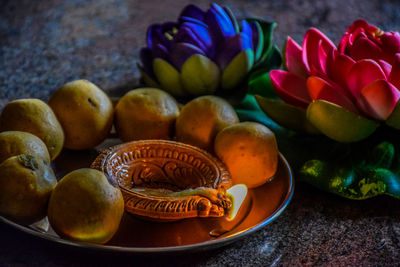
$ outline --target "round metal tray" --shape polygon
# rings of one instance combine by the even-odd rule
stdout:
[[[279,158],[278,170],[273,180],[255,189],[250,189],[245,201],[234,220],[229,221],[224,218],[196,218],[170,222],[152,222],[143,220],[125,212],[118,231],[108,243],[101,245],[72,241],[60,238],[46,222],[29,226],[20,225],[0,216],[0,221],[29,234],[55,242],[84,249],[91,249],[135,253],[163,253],[210,249],[223,246],[240,239],[266,226],[278,217],[288,205],[294,192],[294,181],[290,167],[285,158],[280,153]],[[100,150],[119,143],[119,139],[107,139],[97,150],[79,151],[64,150],[52,165],[59,180],[67,173],[78,168],[89,167],[98,154]]]

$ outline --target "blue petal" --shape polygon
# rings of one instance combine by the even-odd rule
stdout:
[[[242,23],[242,34],[248,35],[247,36],[250,41],[251,49],[253,49],[252,40],[252,29],[248,22],[245,20],[243,20]]]
[[[147,46],[151,49],[153,45],[152,36],[153,36],[155,31],[159,30],[161,27],[161,25],[159,24],[154,24],[150,26],[149,26],[147,30],[146,37]]]
[[[195,54],[205,55],[203,51],[195,46],[191,44],[187,43],[173,43],[171,47],[169,58],[171,63],[179,70],[180,70],[182,66],[188,58]]]
[[[162,31],[162,25],[158,24],[154,24],[150,26],[147,31],[147,44],[150,49],[152,49],[156,44],[160,43],[167,47],[169,46],[169,42],[167,38],[165,36]]]
[[[247,49],[252,49],[252,45],[250,40],[247,35],[241,33],[233,36],[225,40],[224,44],[219,49],[217,52],[216,57],[216,61],[218,64],[221,70],[224,70],[229,64],[234,57],[239,53]]]
[[[178,43],[189,43],[201,49],[201,50],[205,52],[207,51],[207,47],[194,31],[193,32],[192,28],[187,25],[189,23],[184,23],[180,28],[178,32],[174,37],[174,41]]]
[[[147,48],[142,48],[140,51],[140,60],[142,64],[143,69],[145,72],[145,73],[154,78],[154,75],[152,65],[152,59],[153,61],[152,53],[151,49]]]
[[[194,18],[188,17],[184,17],[184,16],[180,18],[180,21],[182,24],[186,22],[197,24],[199,25],[207,28],[207,24],[206,26],[205,22],[198,20]]]
[[[232,36],[236,33],[235,29],[227,15],[223,16],[213,9],[210,9],[206,12],[205,17],[205,22],[207,25],[213,39],[214,44],[218,44],[224,41],[224,39],[228,38]]]
[[[205,12],[202,9],[195,5],[191,4],[189,5],[187,5],[182,11],[179,17],[179,20],[181,20],[181,17],[187,17],[194,18],[198,20],[203,21]]]
[[[234,23],[224,9],[217,4],[213,3],[211,5],[211,9],[216,11],[219,16],[220,16],[220,20],[228,26],[227,29],[229,28],[229,32],[232,34],[235,34],[236,32],[235,28]]]
[[[252,22],[251,21],[250,25],[252,32],[252,39],[253,49],[255,57],[256,62],[260,57],[261,56],[264,44],[263,34],[262,29],[258,22],[254,22],[256,21]]]
[[[234,26],[236,33],[240,32],[239,31],[239,26],[237,21],[235,17],[229,7],[225,7],[224,5],[223,9],[229,17],[233,26]]]

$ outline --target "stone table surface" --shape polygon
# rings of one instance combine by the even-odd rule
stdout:
[[[400,200],[383,196],[363,201],[352,201],[319,191],[305,184],[298,183],[292,201],[287,209],[276,221],[257,232],[228,246],[210,251],[172,255],[147,256],[127,254],[101,253],[68,247],[30,236],[0,222],[0,266],[28,265],[49,266],[139,265],[152,266],[186,266],[190,265],[203,266],[268,266],[324,265],[341,266],[400,266]],[[181,8],[191,1],[181,0],[70,0],[31,1],[27,0],[2,0],[0,4],[0,108],[13,99],[28,97],[40,98],[46,101],[57,88],[66,82],[80,78],[88,79],[101,87],[111,96],[117,97],[138,85],[139,73],[137,67],[138,50],[144,45],[146,27],[152,23],[176,19]],[[300,43],[307,28],[316,26],[337,43],[342,33],[356,19],[363,18],[385,30],[400,30],[400,3],[395,0],[366,1],[358,0],[333,0],[325,1],[311,0],[273,1],[253,0],[216,1],[229,6],[238,17],[256,16],[278,22],[274,35],[275,41],[280,48],[288,34]],[[196,0],[190,2],[205,8],[209,5],[208,1]]]

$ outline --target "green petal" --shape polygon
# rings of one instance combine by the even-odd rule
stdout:
[[[252,71],[260,71],[258,70],[268,71],[272,69],[275,69],[280,67],[282,63],[282,56],[278,47],[277,46],[273,46],[270,51],[266,56],[261,58],[254,66]]]
[[[150,87],[157,88],[161,88],[161,85],[155,80],[150,77],[139,64],[138,67],[141,73],[141,78],[144,83]]]
[[[293,130],[306,132],[312,134],[318,134],[319,132],[307,119],[306,115],[306,111],[302,109],[277,100],[271,99],[256,95],[256,99],[259,105],[264,112],[273,120],[282,126]]]
[[[155,75],[160,83],[162,88],[173,95],[180,96],[186,95],[186,93],[183,88],[180,81],[179,72],[170,64],[166,61],[162,59],[158,58],[156,58],[153,62],[153,70],[155,74]]]
[[[183,66],[182,66],[180,79],[184,87],[187,92],[193,95],[198,95],[213,94],[218,87],[220,78],[220,71],[218,66],[212,61],[208,58],[202,55],[196,54],[187,59]]]
[[[392,113],[386,121],[386,124],[393,128],[400,130],[400,101],[398,101]]]
[[[278,25],[274,22],[269,22],[257,19],[245,19],[249,22],[251,22],[255,21],[260,25],[262,29],[264,42],[260,58],[259,59],[255,64],[257,68],[266,60],[270,53],[272,49],[273,45],[272,39],[273,37],[273,32],[274,28]]]
[[[246,49],[235,56],[235,57],[224,70],[222,76],[221,85],[223,90],[231,90],[237,87],[246,77],[246,76],[251,69],[253,65],[254,61],[254,52],[250,49]]]
[[[259,66],[264,66],[269,70],[280,67],[282,63],[282,57],[281,53],[279,49],[276,45],[274,45],[271,50],[268,56],[262,65]]]
[[[374,132],[378,126],[376,122],[351,112],[335,104],[322,100],[318,100],[313,102],[308,106],[306,114],[308,120],[321,132],[330,138],[337,141],[347,143],[359,141],[366,138]]]
[[[150,87],[157,88],[161,88],[160,84],[159,84],[155,81],[148,75],[146,73],[142,73],[142,77],[144,82]]]

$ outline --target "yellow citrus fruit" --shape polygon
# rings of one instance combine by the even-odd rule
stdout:
[[[48,212],[49,221],[52,227],[61,237],[74,240],[97,243],[105,243],[110,240],[118,229],[124,210],[124,203],[121,191],[111,185],[103,173],[95,169],[83,168],[71,172],[61,179],[54,190],[49,201]]]
[[[63,130],[54,113],[48,105],[39,99],[20,99],[9,102],[4,108],[0,117],[0,131],[19,131],[28,132],[38,137],[46,144],[51,160],[53,160],[58,156],[62,149],[64,141],[64,135]]]
[[[214,139],[217,133],[224,128],[229,125],[239,122],[238,117],[233,107],[225,100],[219,97],[213,96],[201,96],[191,101],[184,105],[176,121],[176,136],[177,140],[186,143],[202,148],[211,152],[213,148]]]
[[[22,154],[26,154],[40,158],[50,163],[50,156],[46,146],[42,140],[36,136],[32,134],[27,132],[15,131],[6,131],[0,133],[0,163],[10,157],[15,156]]]
[[[132,90],[123,96],[116,105],[115,118],[115,124],[118,135],[124,141],[148,139],[171,139],[174,134],[174,126],[176,118],[179,113],[179,109],[178,104],[174,98],[166,92],[159,89],[151,88],[140,88]]]
[[[23,154],[22,155],[14,156],[7,159],[0,164],[0,213],[5,216],[20,223],[26,224],[30,224],[45,217],[47,212],[47,204],[52,191],[56,185],[57,181],[54,173],[48,163],[42,159]]]
[[[64,146],[69,149],[78,150],[89,149],[101,143],[108,135],[111,129],[113,120],[113,104],[107,95],[98,87],[92,83],[86,80],[77,80],[65,84],[54,93],[49,101],[49,105],[53,110],[58,119],[61,124],[65,134],[65,139]]]
[[[216,154],[226,165],[231,175],[234,184],[244,184],[251,188],[259,186],[271,179],[276,172],[278,160],[278,149],[276,139],[274,133],[265,126],[261,124],[253,122],[242,122],[227,127],[220,131],[216,137],[214,148]]]

